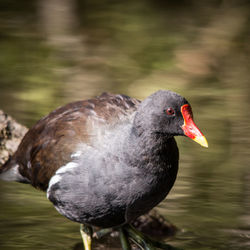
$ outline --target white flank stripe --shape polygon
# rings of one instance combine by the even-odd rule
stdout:
[[[61,174],[67,172],[72,169],[77,167],[78,165],[78,164],[74,162],[70,162],[68,163],[64,166],[63,166],[56,171],[56,174]]]
[[[51,179],[49,183],[49,185],[48,189],[52,186],[57,183],[61,180],[61,176],[57,175],[54,175]]]
[[[47,191],[47,197],[49,200],[50,191],[51,187],[57,183],[61,181],[62,177],[60,174],[63,174],[67,172],[71,172],[69,171],[77,167],[78,165],[78,164],[74,162],[70,162],[68,163],[64,166],[63,166],[57,170],[54,176],[50,179]]]
[[[80,151],[76,151],[75,153],[71,154],[71,158],[77,158],[81,156],[82,152]]]
[[[47,191],[47,197],[49,200],[49,195],[51,187],[55,184],[59,182],[61,180],[61,176],[57,175],[54,175],[50,180]]]

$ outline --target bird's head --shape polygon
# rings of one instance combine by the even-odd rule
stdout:
[[[190,138],[204,147],[208,147],[207,141],[205,137],[194,122],[193,119],[193,115],[191,107],[187,100],[183,97],[174,92],[170,91],[161,90],[156,92],[147,98],[143,101],[138,109],[135,119],[135,123],[138,128],[144,128],[146,132],[162,134],[170,137],[178,135],[186,136]]]

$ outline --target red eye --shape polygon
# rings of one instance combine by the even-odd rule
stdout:
[[[174,109],[172,108],[167,108],[166,111],[167,115],[174,115],[175,113]]]

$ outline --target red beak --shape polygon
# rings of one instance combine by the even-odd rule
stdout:
[[[184,121],[184,123],[182,127],[183,130],[185,135],[187,136],[204,147],[208,147],[208,145],[207,141],[205,137],[196,125],[193,120],[193,116],[192,111],[190,105],[186,104],[181,107],[181,111]]]

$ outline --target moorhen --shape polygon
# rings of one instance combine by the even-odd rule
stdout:
[[[26,134],[12,158],[0,169],[1,179],[26,183],[47,192],[47,197],[54,205],[58,212],[71,220],[81,224],[81,233],[85,250],[91,249],[92,230],[93,226],[104,228],[115,228],[119,231],[123,249],[130,249],[128,237],[142,248],[153,250],[155,243],[128,225],[131,221],[150,210],[165,198],[174,184],[178,169],[179,152],[174,136],[181,135],[189,137],[203,146],[208,147],[206,139],[194,123],[190,104],[181,96],[171,91],[159,90],[141,102],[136,99],[123,95],[116,95],[105,93],[93,99],[70,103],[57,109],[37,122]]]

